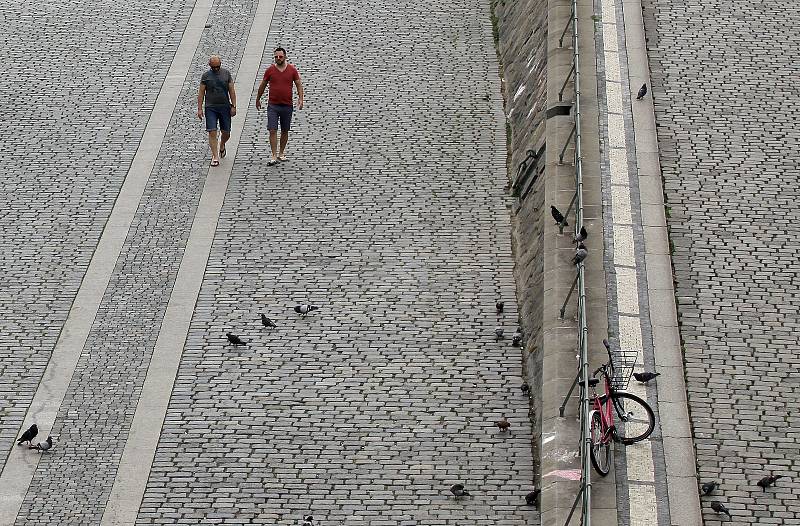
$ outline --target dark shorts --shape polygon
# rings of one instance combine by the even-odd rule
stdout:
[[[218,124],[220,130],[227,132],[231,132],[231,117],[230,108],[222,107],[205,107],[206,130],[210,132],[217,130]]]
[[[277,130],[280,122],[280,127],[282,131],[289,131],[293,112],[293,105],[268,104],[267,112],[268,122],[268,130]]]

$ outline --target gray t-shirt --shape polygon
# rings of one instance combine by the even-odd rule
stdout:
[[[206,89],[205,94],[205,107],[230,107],[230,103],[228,85],[233,81],[233,77],[227,69],[221,68],[216,72],[210,69],[204,73],[201,78],[201,84],[204,84]]]

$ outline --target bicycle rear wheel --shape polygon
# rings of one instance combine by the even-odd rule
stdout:
[[[649,405],[642,399],[632,394],[625,392],[612,392],[611,399],[620,421],[616,423],[615,429],[617,437],[623,444],[632,444],[645,439],[653,432],[655,425],[655,417],[653,412]]]
[[[608,475],[610,468],[610,440],[605,436],[604,427],[602,424],[602,417],[598,411],[592,411],[590,414],[590,425],[591,443],[590,456],[592,464],[597,472],[602,476]]]

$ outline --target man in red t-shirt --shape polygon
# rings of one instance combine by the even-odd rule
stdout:
[[[268,112],[268,127],[272,158],[267,164],[271,166],[287,160],[285,153],[293,110],[293,84],[297,87],[298,95],[298,109],[302,109],[304,102],[304,92],[299,73],[293,65],[286,62],[286,52],[284,48],[279,47],[274,50],[274,64],[270,65],[265,72],[263,79],[258,89],[256,100],[256,109],[261,110],[261,98],[268,84],[269,87]],[[279,123],[281,128],[280,145],[280,150],[278,151],[277,131]]]

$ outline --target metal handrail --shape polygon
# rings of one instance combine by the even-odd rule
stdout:
[[[591,438],[589,426],[589,414],[591,408],[588,385],[589,376],[588,355],[588,329],[586,311],[585,269],[583,261],[577,263],[577,275],[566,301],[565,306],[577,283],[578,293],[578,320],[579,332],[578,336],[580,361],[577,375],[559,412],[563,417],[563,409],[576,384],[580,384],[580,430],[581,486],[565,523],[568,526],[579,502],[581,502],[581,526],[591,526],[591,491],[592,487],[590,458]],[[575,163],[576,192],[573,198],[576,202],[575,213],[575,232],[577,236],[583,224],[583,195],[581,133],[580,81],[578,35],[577,0],[571,0],[571,18],[573,45],[573,62],[570,71],[559,95],[559,100],[569,78],[574,75],[575,98],[574,103],[574,127],[570,135],[570,140],[574,134],[575,149],[574,154]],[[565,305],[559,313],[563,319]],[[563,159],[563,150],[559,162]],[[563,43],[559,40],[559,47]]]

